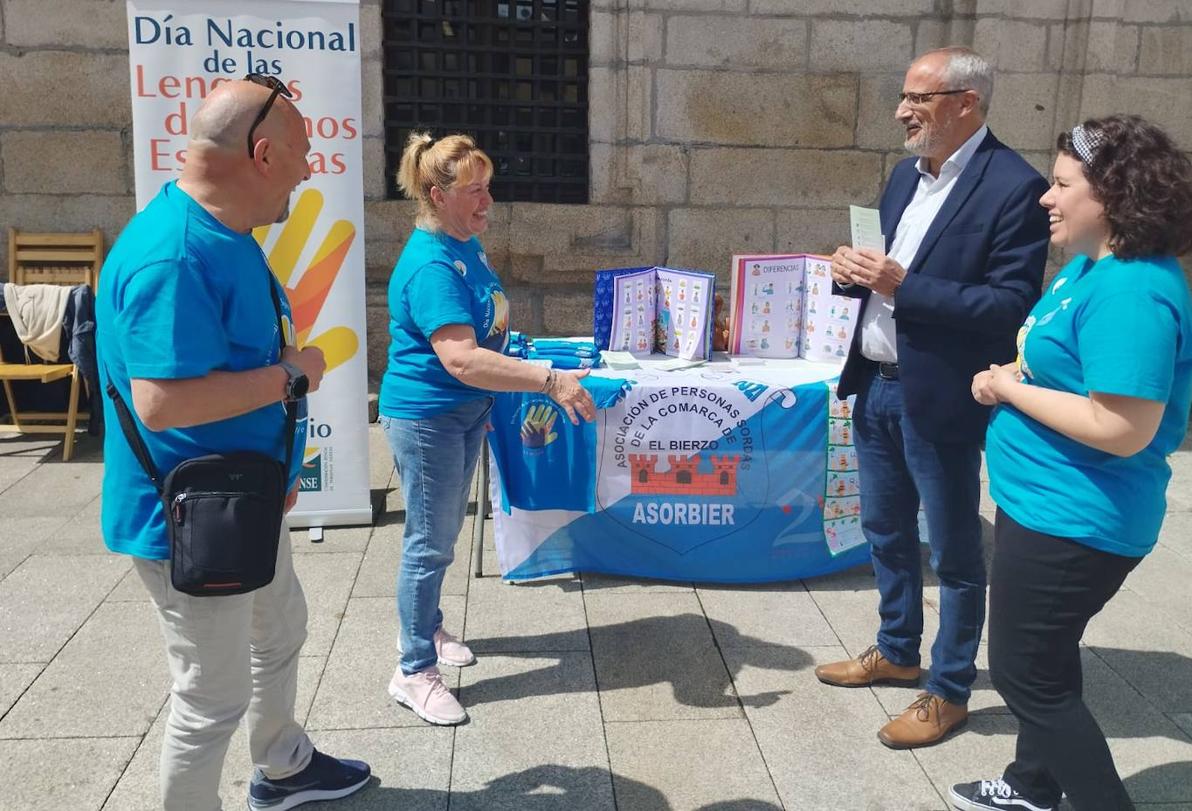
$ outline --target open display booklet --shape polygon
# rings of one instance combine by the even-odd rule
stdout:
[[[733,257],[731,283],[732,305],[729,350],[731,354],[745,357],[803,359],[816,362],[843,362],[851,344],[860,304],[856,299],[833,295],[829,258],[798,253],[794,255],[738,255]]]
[[[599,345],[604,342],[602,325],[608,332],[606,348],[615,352],[628,352],[638,358],[658,353],[687,360],[710,358],[712,350],[711,332],[716,278],[710,273],[661,267],[648,268],[598,271],[594,301],[594,318]]]

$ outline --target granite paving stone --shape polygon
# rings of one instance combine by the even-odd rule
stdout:
[[[63,737],[123,737],[146,734],[170,686],[156,612],[150,603],[115,602],[102,604],[55,657],[0,722],[0,738]]]
[[[48,662],[81,626],[131,567],[129,558],[110,555],[87,555],[83,556],[32,556],[26,559],[0,583],[0,662]]]
[[[697,811],[708,807],[747,808],[751,811],[780,810],[779,799],[748,721],[743,718],[609,723],[606,729],[610,758],[619,807],[655,811]]]
[[[64,809],[100,809],[139,742],[140,737],[104,737],[106,738],[0,740],[0,762],[5,766],[0,771],[0,795],[6,808],[23,811],[60,811]]]
[[[494,576],[471,581],[467,597],[467,620],[464,629],[466,639],[476,653],[500,653],[516,651],[573,651],[590,649],[585,618],[585,600],[579,580],[571,577],[559,577],[521,584],[507,584]]]
[[[739,717],[742,712],[727,669],[717,652],[714,635],[694,593],[647,593],[639,594],[585,595],[598,683],[605,721],[631,721]],[[724,626],[720,634],[727,635],[734,631]]]

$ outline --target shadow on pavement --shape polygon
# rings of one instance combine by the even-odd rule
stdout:
[[[590,629],[597,670],[598,688],[602,691],[632,689],[668,682],[677,702],[691,707],[770,706],[789,690],[737,696],[733,692],[733,681],[740,668],[747,665],[794,672],[812,666],[812,657],[797,647],[770,644],[764,640],[744,635],[731,625],[691,613],[672,616],[650,617]],[[554,667],[535,671],[483,680],[463,688],[462,701],[468,706],[507,701],[554,693],[564,681]],[[487,653],[519,658],[542,659],[556,658],[551,652],[574,648],[574,633],[470,640]],[[733,649],[729,667],[698,666],[697,660],[703,659],[707,648],[684,644],[695,634],[705,633],[709,624],[720,649]],[[527,646],[540,650],[527,653]]]
[[[594,767],[572,767],[560,765],[545,765],[499,777],[476,791],[453,790],[450,794],[450,808],[454,811],[600,811],[611,807],[613,777],[606,769]],[[375,778],[372,785],[357,795],[335,803],[335,811],[376,811],[395,809],[414,811],[445,811],[449,805],[447,791],[388,787]],[[672,807],[662,792],[646,784],[618,775],[615,779],[616,807],[625,811],[671,811]],[[699,807],[696,811],[781,811],[778,805],[763,801],[743,799],[717,802]]]

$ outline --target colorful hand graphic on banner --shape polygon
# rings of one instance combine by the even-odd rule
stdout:
[[[558,415],[557,411],[552,405],[544,403],[532,406],[528,409],[519,433],[526,448],[542,448],[557,439],[557,433],[553,431],[553,426]]]
[[[289,337],[300,346],[317,346],[324,352],[327,374],[350,359],[359,351],[360,341],[356,332],[345,326],[335,326],[312,338],[310,334],[349,251],[356,234],[354,225],[346,220],[335,221],[329,228],[312,260],[301,273],[295,284],[291,284],[300,257],[314,233],[316,222],[323,207],[323,194],[315,189],[307,189],[300,195],[269,254],[269,262],[278,279],[285,287],[292,309],[295,335]],[[263,248],[274,226],[264,226],[253,230],[254,237]]]

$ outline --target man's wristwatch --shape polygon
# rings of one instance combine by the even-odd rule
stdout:
[[[288,378],[286,383],[284,400],[289,401],[296,401],[306,396],[309,389],[309,379],[296,365],[282,359],[278,364],[287,372]]]

